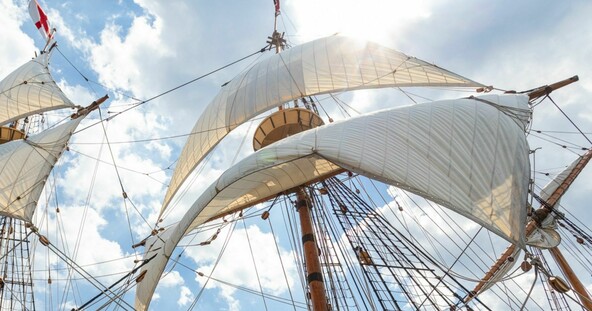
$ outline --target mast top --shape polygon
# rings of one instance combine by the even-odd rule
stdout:
[[[89,106],[86,107],[82,107],[78,108],[77,112],[73,113],[71,116],[72,119],[76,119],[80,117],[84,116],[93,111],[99,108],[100,104],[101,104],[106,101],[109,97],[108,95],[104,95],[104,96],[92,102]]]
[[[549,94],[553,91],[578,81],[579,77],[576,75],[574,76],[557,82],[552,84],[543,86],[527,91],[523,92],[528,94],[529,95],[529,99],[532,100],[545,96]]]
[[[280,9],[280,0],[274,0],[275,13],[274,20],[274,30],[272,34],[266,42],[268,44],[267,48],[270,50],[275,47],[276,54],[279,53],[285,49],[286,41],[284,38],[284,31],[280,34],[277,30],[277,20],[279,15],[281,14]]]

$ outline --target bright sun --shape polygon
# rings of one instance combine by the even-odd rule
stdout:
[[[368,0],[326,0],[322,1],[312,0],[299,0],[291,2],[287,2],[285,6],[297,30],[298,41],[302,42],[311,40],[319,37],[338,33],[354,37],[363,38],[375,41],[382,41],[401,31],[412,22],[430,16],[429,9],[429,1]]]

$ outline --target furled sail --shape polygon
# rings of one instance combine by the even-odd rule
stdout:
[[[486,283],[482,286],[477,294],[478,295],[488,290],[499,282],[506,278],[508,273],[512,271],[515,265],[519,260],[522,249],[517,247],[512,250],[512,253],[508,256],[514,259],[512,260],[506,260],[502,263],[500,265],[496,273],[488,279]]]
[[[364,42],[341,36],[332,36],[313,41],[290,49],[261,61],[223,87],[218,94],[206,108],[196,123],[179,159],[163,203],[161,213],[165,210],[173,196],[187,177],[204,157],[232,130],[251,118],[283,103],[306,96],[349,90],[392,87],[397,86],[450,86],[473,87],[482,85],[429,63],[374,43]]]
[[[556,231],[557,227],[557,223],[554,214],[550,213],[541,223],[540,227],[537,226],[532,233],[527,236],[527,244],[533,246],[546,249],[555,247],[559,245],[561,241],[561,235]],[[563,183],[576,167],[581,159],[581,157],[573,162],[548,183],[543,188],[540,193],[540,197],[543,201],[547,201],[559,186]],[[559,201],[556,202],[555,207],[559,206]]]
[[[0,125],[4,125],[10,122],[26,117],[26,116],[50,110],[71,107],[75,105],[66,97],[50,75],[48,65],[50,53],[43,53],[34,59],[21,66],[10,74],[0,82]]]
[[[559,186],[563,183],[576,167],[581,159],[581,156],[574,161],[567,167],[544,186],[540,193],[540,197],[543,201],[547,201]],[[559,202],[557,202],[556,205],[557,206]]]
[[[38,200],[50,172],[64,149],[76,127],[83,118],[78,118],[24,140],[17,140],[0,145],[0,215],[11,217],[27,221],[31,221]]]
[[[286,138],[254,153],[226,171],[202,194],[176,226],[168,229],[166,238],[156,239],[146,256],[158,255],[146,268],[146,277],[137,287],[136,310],[143,310],[147,307],[164,267],[174,248],[184,235],[206,221],[252,205],[302,184],[327,177],[346,169],[412,192],[464,215],[511,242],[523,246],[529,176],[529,150],[523,126],[527,120],[520,117],[528,115],[528,98],[523,95],[491,95],[478,98],[441,101],[385,110],[320,127]]]

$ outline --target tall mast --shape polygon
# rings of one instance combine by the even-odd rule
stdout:
[[[8,308],[11,310],[35,310],[35,302],[34,298],[32,268],[30,245],[32,241],[29,237],[30,233],[27,229],[28,224],[22,220],[13,218],[3,215],[0,219],[0,309]],[[10,126],[0,126],[0,145],[9,142],[25,138],[28,133],[24,127],[20,131],[19,126],[19,120],[15,120]],[[29,122],[36,122],[32,120],[38,117],[34,116]],[[47,282],[51,283],[51,277],[49,277]]]
[[[592,300],[585,287],[571,268],[558,247],[554,247],[549,250],[558,265],[568,280],[573,290],[577,293],[582,304],[588,311],[592,311]],[[555,191],[549,199],[546,205],[539,209],[543,214],[551,212],[554,206],[579,174],[588,163],[592,157],[592,150],[588,150],[581,158],[574,169],[570,173],[566,179]]]
[[[323,275],[319,258],[318,248],[315,237],[313,227],[310,211],[312,207],[312,202],[306,193],[304,188],[300,187],[296,192],[296,207],[299,214],[302,236],[303,250],[307,276],[306,278],[310,292],[310,298],[312,302],[312,311],[327,311],[328,307],[327,298],[325,292],[325,286],[323,280]]]
[[[275,48],[276,54],[281,52],[285,47],[286,40],[282,37],[284,37],[284,33],[280,34],[277,30],[277,24],[278,16],[281,14],[280,9],[280,0],[274,0],[275,13],[274,20],[274,30],[271,37],[268,37],[268,49]]]
[[[303,250],[306,273],[306,277],[313,311],[328,311],[328,302],[325,289],[319,256],[319,249],[315,237],[313,224],[311,216],[312,202],[306,193],[304,187],[299,187],[296,191],[296,208],[299,215],[302,237]],[[282,114],[283,118],[278,119],[286,121],[276,124],[272,121],[260,137],[255,136],[254,145],[255,150],[274,142],[294,133],[306,130],[323,124],[322,119],[312,112],[300,111],[296,108],[286,110],[280,105],[276,114]],[[274,0],[275,11],[274,22],[274,29],[272,36],[268,37],[268,50],[275,48],[276,55],[285,49],[286,40],[284,38],[284,33],[277,32],[277,20],[280,13],[280,0]],[[288,121],[286,115],[296,113],[297,126]],[[264,124],[268,117],[259,127],[257,133],[265,126]],[[302,119],[308,119],[308,122],[301,122]],[[308,124],[308,126],[303,126],[303,124]]]
[[[31,241],[27,232],[25,223],[21,220],[3,216],[0,220],[0,305],[2,309],[7,308],[11,310],[35,310],[35,306],[33,288],[33,283],[30,255],[30,245]]]
[[[589,311],[592,311],[592,300],[586,289],[570,266],[558,247],[554,247],[549,250],[553,257],[565,276],[566,276],[572,288],[577,295],[584,308]]]

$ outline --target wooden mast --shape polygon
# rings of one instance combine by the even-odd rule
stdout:
[[[554,83],[553,84],[540,87],[533,90],[528,93],[530,101],[531,100],[550,94],[553,91],[562,87],[566,86],[579,80],[579,78],[577,75],[570,78]]]
[[[296,206],[299,215],[301,227],[303,248],[308,283],[310,292],[310,296],[313,311],[328,311],[328,306],[327,298],[325,294],[325,289],[317,245],[310,215],[310,210],[312,207],[312,203],[302,186],[296,192],[297,199]]]
[[[295,206],[298,212],[299,216],[302,235],[302,241],[306,272],[306,277],[310,293],[310,297],[313,311],[328,311],[328,301],[325,293],[325,289],[319,256],[319,252],[315,237],[310,211],[312,203],[302,186],[297,188],[296,193],[296,202]],[[284,33],[277,32],[277,19],[280,14],[280,7],[279,0],[274,0],[275,11],[274,26],[274,30],[272,36],[268,37],[268,49],[275,48],[276,55],[284,49],[286,42],[284,38]],[[277,113],[281,113],[283,106],[279,104]],[[269,143],[283,138],[285,137],[275,137]],[[314,126],[322,125],[322,118],[320,122]],[[298,131],[305,130],[300,127]],[[268,132],[265,136],[269,136]]]
[[[592,300],[585,287],[571,268],[557,246],[549,250],[553,257],[565,276],[566,276],[572,288],[579,298],[582,304],[588,311],[592,311]],[[546,211],[550,212],[551,210],[568,188],[592,157],[592,150],[588,150],[581,158],[567,178],[558,188],[548,200],[548,206],[543,207]]]
[[[584,308],[589,311],[592,311],[592,300],[585,287],[581,282],[575,273],[571,268],[562,254],[558,247],[554,247],[549,250],[553,257],[565,276],[566,276],[572,288],[577,295]]]
[[[546,214],[550,213],[552,208],[559,200],[592,157],[592,150],[588,150],[580,159],[574,168],[567,177],[548,199],[545,205],[537,210],[537,214]],[[549,250],[568,279],[573,289],[578,295],[582,303],[588,311],[592,311],[592,301],[585,288],[565,260],[558,248],[554,247]],[[475,295],[480,291],[485,284],[488,283],[495,274],[515,250],[517,246],[511,244],[476,286],[473,291]],[[534,231],[537,226],[536,221],[532,220],[528,223],[525,231],[527,236]],[[465,298],[465,302],[470,301],[473,296]]]

